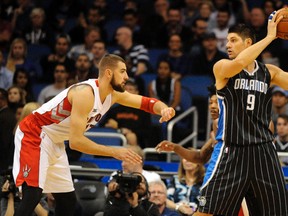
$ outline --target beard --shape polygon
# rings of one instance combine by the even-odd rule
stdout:
[[[112,80],[110,82],[111,85],[114,90],[118,92],[124,92],[125,91],[124,87],[121,86],[121,84],[116,84],[115,78],[113,74]]]

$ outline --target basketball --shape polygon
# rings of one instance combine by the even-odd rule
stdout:
[[[282,20],[278,23],[277,28],[277,37],[285,40],[288,40],[288,8],[282,8],[277,16],[279,16],[283,15],[283,16]],[[277,20],[277,17],[276,18]]]

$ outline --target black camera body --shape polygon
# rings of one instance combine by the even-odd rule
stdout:
[[[136,191],[137,187],[141,182],[142,180],[141,176],[133,174],[125,174],[121,171],[117,171],[117,174],[114,176],[112,177],[115,179],[119,186],[119,192],[123,194],[127,193],[130,194],[131,194]]]

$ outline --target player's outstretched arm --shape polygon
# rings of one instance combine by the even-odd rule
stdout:
[[[210,138],[204,145],[200,150],[194,149],[195,148],[187,149],[179,145],[169,141],[165,140],[161,142],[155,147],[158,152],[160,153],[161,151],[174,152],[180,156],[180,157],[184,158],[189,161],[195,163],[199,163],[203,164],[209,161],[211,154],[213,151],[213,147],[215,143],[215,139]]]
[[[116,92],[113,93],[114,101],[116,103],[122,104],[122,105],[131,107],[143,110],[152,114],[156,114],[161,116],[160,120],[159,121],[160,123],[168,121],[175,116],[175,112],[174,108],[170,107],[169,107],[164,103],[161,101],[157,99],[143,96],[134,94],[132,94],[126,91],[122,93]]]
[[[80,85],[74,87],[69,91],[68,98],[72,106],[71,115],[71,119],[69,137],[69,144],[72,149],[85,153],[95,155],[109,156],[121,160],[129,161],[131,163],[138,163],[142,162],[140,157],[136,153],[129,149],[125,148],[116,148],[95,143],[86,137],[84,135],[87,124],[88,113],[92,110],[94,102],[94,96],[93,91],[91,87],[87,85]]]

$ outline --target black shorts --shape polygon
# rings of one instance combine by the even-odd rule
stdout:
[[[209,165],[207,168],[199,199],[199,211],[205,213],[230,216],[238,215],[242,200],[246,195],[246,199],[249,203],[249,196],[254,196],[260,216],[288,216],[288,198],[283,171],[280,165],[278,156],[273,143],[264,144],[244,147],[238,147],[232,146],[228,147],[222,142],[218,142],[214,148]]]

